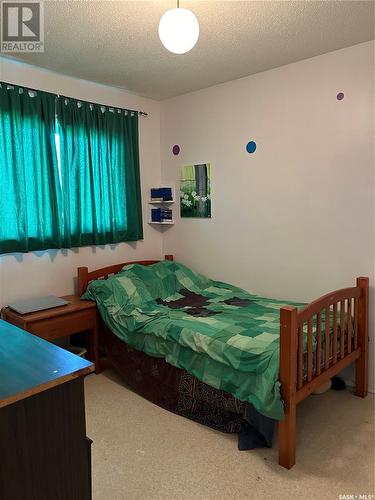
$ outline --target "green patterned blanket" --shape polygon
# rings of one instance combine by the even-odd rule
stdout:
[[[131,346],[152,356],[161,357],[174,366],[184,369],[211,386],[227,391],[239,399],[253,404],[260,413],[278,420],[283,418],[283,407],[280,395],[279,370],[279,310],[284,304],[303,305],[301,304],[264,298],[250,294],[241,289],[222,282],[213,281],[175,262],[163,261],[150,266],[132,264],[124,267],[121,272],[106,280],[92,281],[82,298],[96,301],[102,318],[117,336]]]

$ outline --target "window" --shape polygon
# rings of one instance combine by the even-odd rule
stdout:
[[[142,226],[139,169],[138,136],[138,116],[133,113],[78,101],[42,92],[29,92],[18,87],[1,84],[0,92],[0,253],[21,252],[51,248],[67,248],[75,246],[112,243],[142,239]]]

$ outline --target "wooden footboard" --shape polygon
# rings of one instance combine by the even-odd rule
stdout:
[[[356,361],[356,395],[363,397],[367,396],[368,384],[368,301],[369,277],[359,277],[355,287],[339,290],[328,294],[312,302],[299,311],[295,307],[285,306],[280,311],[280,372],[281,392],[284,404],[285,418],[279,424],[279,464],[289,469],[295,464],[296,436],[296,405],[323,384],[350,364]]]

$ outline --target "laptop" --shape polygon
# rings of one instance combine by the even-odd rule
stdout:
[[[19,301],[8,305],[8,307],[20,314],[25,314],[47,309],[63,306],[69,304],[69,302],[56,296],[49,296],[41,297]]]

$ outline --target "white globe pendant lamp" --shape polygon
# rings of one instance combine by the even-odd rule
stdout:
[[[183,54],[191,50],[197,42],[199,37],[199,24],[196,16],[192,11],[179,7],[179,0],[177,3],[177,8],[171,9],[164,13],[160,20],[158,30],[160,39],[164,47],[171,52],[177,54]]]

